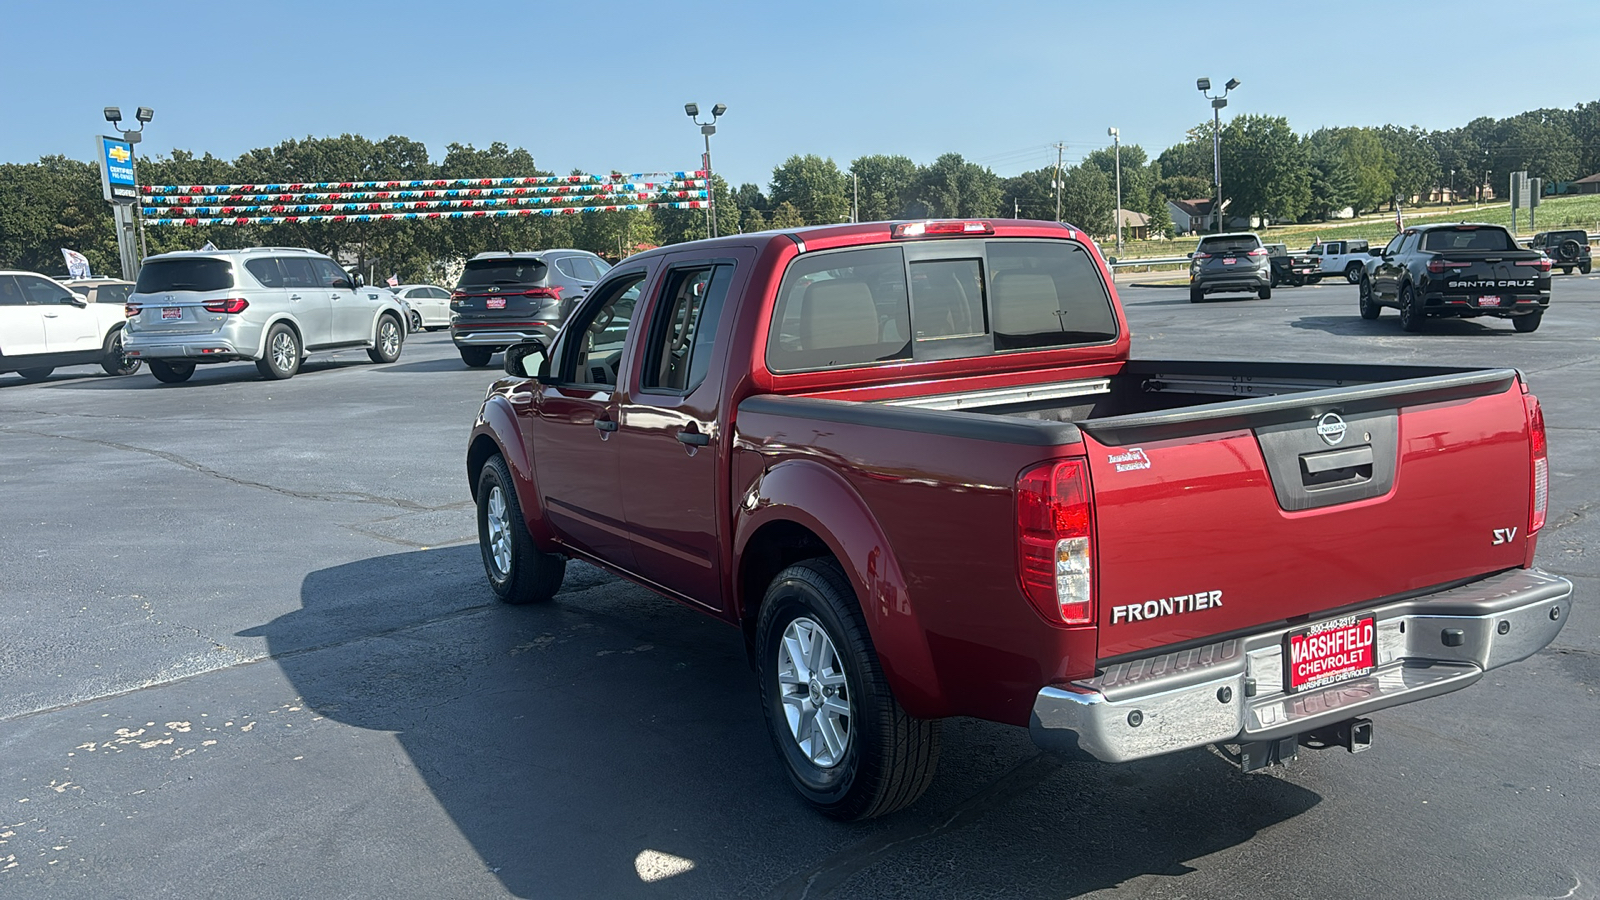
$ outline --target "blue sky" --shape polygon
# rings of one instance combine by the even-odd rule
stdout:
[[[1054,163],[1053,142],[1066,141],[1068,162],[1108,142],[1107,125],[1155,155],[1211,114],[1194,78],[1241,79],[1226,112],[1283,115],[1302,134],[1326,125],[1414,124],[1434,128],[1600,98],[1593,72],[1593,28],[1528,28],[1519,41],[1507,36],[1524,7],[1497,2],[1233,4],[1219,29],[1205,2],[810,2],[547,3],[468,0],[449,2],[102,3],[18,1],[0,12],[0,162],[27,162],[55,152],[90,160],[104,105],[156,109],[140,152],[164,154],[176,147],[227,157],[288,138],[352,132],[375,138],[398,133],[424,142],[437,160],[448,142],[521,145],[546,169],[637,172],[694,167],[703,146],[683,111],[684,101],[729,105],[712,144],[716,169],[733,183],[767,183],[773,167],[795,152],[832,156],[841,166],[866,153],[904,154],[921,163],[954,151],[1005,176]],[[1599,23],[1592,0],[1544,0],[1537,7],[1548,21]]]

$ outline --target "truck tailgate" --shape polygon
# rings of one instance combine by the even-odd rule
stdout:
[[[1102,660],[1187,642],[1211,642],[1228,635],[1358,611],[1369,604],[1527,564],[1529,556],[1530,448],[1525,405],[1514,370],[1482,370],[1468,374],[1317,391],[1082,422],[1095,500],[1099,653]]]

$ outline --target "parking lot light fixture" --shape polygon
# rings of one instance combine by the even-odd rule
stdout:
[[[1209,93],[1210,81],[1208,77],[1197,78],[1197,87],[1211,102],[1214,119],[1213,144],[1214,156],[1214,183],[1215,195],[1213,211],[1214,223],[1214,233],[1222,231],[1222,198],[1220,174],[1220,110],[1227,106],[1226,95],[1242,83],[1236,78],[1231,78],[1226,82],[1222,93],[1214,97]]]
[[[137,107],[136,118],[141,124],[146,124],[152,121],[153,117],[153,109],[148,107]]]
[[[106,120],[116,126],[120,121],[122,117],[119,107],[109,106],[104,108],[103,113]]]
[[[702,164],[706,173],[707,193],[707,237],[718,237],[718,225],[716,217],[713,174],[710,147],[710,136],[716,133],[716,121],[727,111],[726,104],[718,103],[713,106],[710,120],[702,123],[698,118],[699,109],[697,103],[685,103],[685,111],[694,122],[700,126],[705,143],[705,148]]]

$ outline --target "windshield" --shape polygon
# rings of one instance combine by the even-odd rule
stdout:
[[[138,277],[135,292],[142,294],[168,292],[206,292],[226,290],[235,286],[231,262],[222,259],[206,258],[153,260],[144,264]]]
[[[1422,239],[1422,249],[1426,251],[1505,251],[1519,249],[1506,230],[1498,228],[1462,227],[1440,229],[1427,232]]]
[[[511,285],[537,285],[546,277],[548,269],[543,261],[530,259],[492,259],[468,262],[457,287],[462,290]]]

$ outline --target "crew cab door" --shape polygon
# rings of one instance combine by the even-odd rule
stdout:
[[[622,493],[638,575],[710,610],[723,610],[721,549],[725,538],[722,512],[731,508],[727,495],[725,434],[721,430],[722,375],[732,317],[727,298],[739,296],[754,259],[753,249],[719,250],[716,259],[692,252],[668,260],[653,289],[649,312],[638,330],[640,351],[634,356],[616,440],[621,460]]]
[[[35,304],[43,321],[45,350],[50,353],[63,353],[92,351],[100,348],[102,335],[99,330],[99,320],[95,313],[85,305],[81,305],[72,292],[48,280],[33,275],[19,274],[14,277],[31,303]]]
[[[1381,257],[1372,262],[1369,269],[1371,286],[1374,296],[1386,301],[1393,301],[1397,298],[1401,281],[1400,274],[1405,270],[1401,257],[1402,249],[1408,234],[1403,233],[1394,237],[1385,248]]]
[[[14,357],[46,353],[44,320],[38,307],[30,303],[28,298],[14,276],[0,273],[0,354]]]
[[[308,348],[326,344],[332,339],[332,290],[322,285],[309,257],[286,256],[278,259],[283,277],[282,283],[288,302],[288,313],[292,315],[302,331],[304,345]]]
[[[627,571],[635,570],[628,534],[619,479],[619,405],[617,375],[627,360],[634,309],[648,272],[643,268],[607,282],[581,305],[551,351],[550,376],[542,382],[533,413],[539,420],[524,427],[548,522],[565,544]]]

